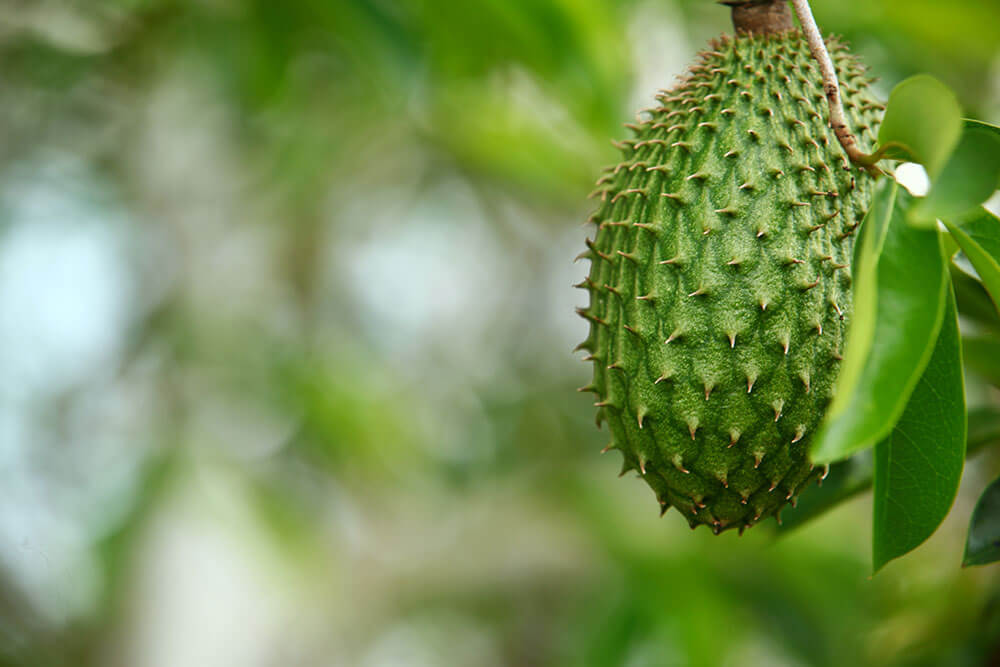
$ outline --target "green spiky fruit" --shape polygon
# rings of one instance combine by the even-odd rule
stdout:
[[[777,512],[824,472],[810,464],[806,450],[830,400],[841,357],[851,305],[851,258],[855,234],[870,202],[874,179],[849,163],[829,124],[820,74],[800,33],[790,32],[777,35],[725,37],[715,40],[677,87],[658,96],[661,105],[632,127],[637,137],[620,143],[625,160],[602,176],[595,194],[604,201],[592,220],[599,228],[583,256],[591,260],[590,276],[580,285],[590,291],[590,306],[579,311],[592,324],[588,338],[581,345],[594,365],[593,383],[581,389],[596,394],[597,421],[609,423],[613,448],[622,451],[625,471],[634,470],[653,488],[664,511],[675,506],[693,526],[708,524],[717,532],[734,526],[741,529]],[[827,43],[838,70],[846,113],[862,150],[871,147],[883,107],[871,95],[862,68],[839,42]]]

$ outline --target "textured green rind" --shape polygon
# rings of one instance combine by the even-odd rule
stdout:
[[[597,420],[609,423],[613,447],[624,454],[623,473],[635,469],[654,490],[663,509],[676,506],[694,527],[704,523],[716,529],[743,528],[775,513],[822,473],[807,461],[808,442],[829,403],[851,310],[850,263],[855,232],[872,197],[872,179],[847,161],[827,121],[827,108],[818,71],[799,33],[778,36],[722,38],[713,43],[678,87],[657,97],[663,105],[643,113],[649,117],[632,127],[637,138],[621,142],[625,162],[607,170],[594,193],[604,202],[592,219],[599,229],[583,255],[593,263],[583,286],[590,292],[590,306],[579,313],[591,322],[590,336],[581,345],[594,365],[594,382],[583,390],[596,394]],[[863,69],[838,41],[827,42],[838,70],[847,114],[863,151],[871,148],[883,107],[870,96]]]

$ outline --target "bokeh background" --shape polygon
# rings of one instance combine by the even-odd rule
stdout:
[[[727,10],[708,0],[1,0],[0,5],[0,665],[148,667],[619,665],[627,666],[1000,665],[1000,591],[996,568],[959,568],[971,503],[1000,466],[989,450],[970,461],[953,514],[925,546],[870,579],[870,501],[863,495],[779,539],[767,528],[716,537],[670,513],[661,519],[651,492],[638,479],[619,479],[617,454],[598,455],[608,436],[594,428],[589,398],[575,392],[590,372],[571,351],[587,330],[572,309],[587,297],[571,287],[588,269],[571,261],[583,247],[592,181],[617,155],[609,140],[679,74],[710,37],[730,29]],[[970,116],[1000,122],[1000,3],[977,0],[817,0],[814,9],[822,28],[845,35],[876,73],[882,95],[904,76],[927,70],[954,87]],[[971,378],[973,401],[997,401]]]

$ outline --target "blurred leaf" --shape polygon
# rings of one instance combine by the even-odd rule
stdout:
[[[969,369],[994,386],[1000,387],[1000,341],[994,336],[976,336],[974,337],[963,337],[962,345],[964,361]]]
[[[890,561],[907,553],[925,541],[938,527],[950,510],[959,486],[966,450],[967,423],[959,332],[954,299],[949,289],[944,318],[932,356],[911,396],[905,411],[889,437],[875,447],[873,527],[873,570],[877,571]]]
[[[825,423],[812,446],[812,459],[818,463],[830,463],[872,446],[888,435],[899,418],[933,350],[944,312],[947,282],[947,274],[937,231],[914,228],[904,221],[913,197],[887,178],[878,191],[871,212],[865,221],[855,287],[855,308],[837,391]],[[883,228],[885,232],[881,244],[878,238]]]
[[[563,112],[556,99],[549,97],[542,81],[520,84],[531,90],[514,97],[507,86],[484,90],[481,85],[462,87],[455,86],[439,96],[439,108],[435,111],[432,138],[471,171],[501,178],[530,191],[563,194],[567,201],[578,201],[594,180],[594,172],[614,155],[610,142],[594,142],[582,126],[567,118],[557,132],[552,130],[550,115]],[[530,93],[532,104],[527,104],[525,99]]]
[[[981,406],[969,410],[968,416],[967,457],[987,445],[1000,444],[1000,408],[993,406]]]
[[[113,613],[115,604],[121,600],[123,590],[130,584],[127,580],[129,560],[134,557],[133,551],[142,535],[144,528],[151,519],[165,496],[169,493],[182,465],[177,447],[169,442],[162,451],[152,456],[144,463],[134,496],[128,499],[125,512],[118,522],[95,543],[95,553],[105,579],[101,603],[102,611],[107,614]]]
[[[970,275],[953,263],[950,267],[950,275],[955,294],[960,315],[969,319],[979,325],[994,330],[1000,331],[1000,315],[989,294],[978,279]],[[944,238],[950,239],[955,238],[950,235]]]
[[[934,227],[938,218],[950,218],[966,214],[987,200],[995,191],[1000,180],[1000,129],[980,123],[966,125],[957,148],[951,155],[926,197],[914,206],[910,216],[911,223]]]
[[[898,67],[911,71],[921,71],[931,68],[937,69],[941,74],[960,79],[963,73],[948,70],[946,63],[964,62],[967,68],[973,63],[988,65],[995,57],[995,26],[997,15],[996,4],[977,0],[880,0],[877,11],[862,11],[872,5],[850,0],[845,2],[825,3],[814,3],[818,23],[826,30],[870,37],[874,34],[880,35],[878,47],[880,51],[891,49],[892,56],[882,56]]]
[[[995,305],[1000,303],[1000,219],[985,209],[980,209],[977,213],[958,222],[946,219],[944,223],[980,276]]]
[[[800,495],[796,507],[786,507],[782,512],[782,524],[772,524],[779,534],[784,534],[807,523],[833,509],[842,503],[870,489],[873,480],[874,464],[872,452],[868,450],[854,455],[849,459],[832,464],[826,478],[820,486]],[[969,410],[966,443],[966,459],[986,447],[1000,445],[1000,409],[992,406],[984,406]]]
[[[989,564],[1000,560],[1000,477],[988,486],[978,500],[971,519],[963,562],[963,566],[972,566]]]
[[[870,488],[872,483],[873,471],[873,457],[871,451],[864,451],[846,460],[832,464],[828,473],[821,486],[808,490],[800,495],[796,507],[786,507],[782,512],[782,521],[778,530],[783,533],[800,526],[830,510],[850,498]]]
[[[945,85],[930,75],[922,74],[907,79],[896,86],[891,93],[878,137],[880,148],[886,149],[883,157],[910,160],[924,165],[932,179],[936,178],[960,138],[962,123],[962,112],[954,93]]]
[[[631,80],[628,50],[619,48],[620,7],[602,0],[487,0],[476,3],[457,3],[446,0],[421,0],[412,4],[419,6],[417,35],[427,46],[427,86],[418,99],[425,103],[420,117],[422,133],[473,174],[497,178],[534,192],[562,194],[567,201],[578,201],[602,165],[617,158],[607,137],[622,131],[620,123],[631,115],[626,103]]]

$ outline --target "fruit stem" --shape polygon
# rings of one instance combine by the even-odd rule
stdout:
[[[844,151],[852,162],[863,167],[874,177],[882,173],[874,163],[878,161],[876,156],[863,153],[857,146],[854,134],[850,130],[841,100],[839,83],[833,63],[812,13],[808,0],[791,0],[793,6],[813,57],[818,63],[823,80],[824,90],[828,102],[831,126]]]
[[[775,34],[795,30],[786,0],[720,0],[720,4],[729,6],[732,11],[732,21],[736,32],[756,35]]]

